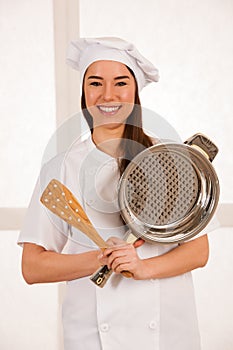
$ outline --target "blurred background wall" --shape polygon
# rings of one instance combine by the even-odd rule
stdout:
[[[175,0],[116,1],[98,0],[48,0],[34,1],[0,0],[0,115],[1,121],[0,136],[0,157],[1,165],[0,188],[0,261],[1,265],[0,300],[0,348],[4,350],[31,349],[32,343],[34,349],[61,349],[60,302],[63,284],[52,284],[27,286],[22,279],[20,272],[21,249],[16,246],[17,236],[43,159],[51,156],[63,148],[76,133],[83,133],[79,110],[80,91],[78,74],[65,66],[65,53],[68,42],[81,36],[119,36],[134,43],[142,53],[158,67],[160,72],[160,82],[145,88],[141,95],[142,105],[158,114],[174,127],[182,140],[197,132],[204,132],[219,146],[219,153],[213,163],[219,176],[221,188],[220,206],[217,215],[221,226],[210,235],[210,259],[205,269],[194,271],[198,313],[202,338],[203,350],[231,350],[233,346],[232,328],[233,308],[232,298],[233,290],[232,266],[233,260],[231,249],[233,242],[233,188],[232,184],[233,162],[232,118],[233,114],[233,40],[233,2],[229,0]],[[61,130],[75,113],[79,114],[72,121],[76,126],[66,129],[65,138],[60,138],[57,129]],[[150,126],[154,128],[153,119]]]

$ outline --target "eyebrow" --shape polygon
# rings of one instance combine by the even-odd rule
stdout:
[[[103,80],[103,78],[98,76],[89,76],[88,79],[96,79]]]
[[[129,76],[117,76],[119,77],[115,77],[114,80],[129,79],[130,79]],[[103,78],[99,76],[89,76],[88,79],[94,79],[103,80]]]
[[[115,78],[113,79],[115,80],[128,79],[130,79],[129,76],[119,76]]]

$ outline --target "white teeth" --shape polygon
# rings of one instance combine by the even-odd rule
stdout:
[[[103,106],[99,106],[99,109],[104,112],[109,113],[117,111],[120,107],[115,106],[109,107]]]

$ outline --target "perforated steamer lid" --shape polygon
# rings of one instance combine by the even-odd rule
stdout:
[[[119,203],[123,219],[136,236],[141,237],[150,242],[168,243],[179,242],[186,240],[194,236],[202,230],[208,223],[213,215],[217,205],[219,197],[219,185],[216,173],[206,154],[208,148],[203,152],[194,146],[193,138],[190,138],[192,146],[187,144],[165,143],[155,145],[145,150],[136,156],[127,167],[121,178],[119,186]]]

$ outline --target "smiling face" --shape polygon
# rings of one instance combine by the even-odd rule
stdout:
[[[102,60],[104,61],[96,61],[89,66],[86,72],[84,82],[84,95],[85,93],[86,106],[93,119],[93,125],[94,129],[97,127],[111,128],[110,129],[118,127],[124,128],[124,123],[132,111],[134,106],[136,86],[135,79],[125,65],[119,62]]]

